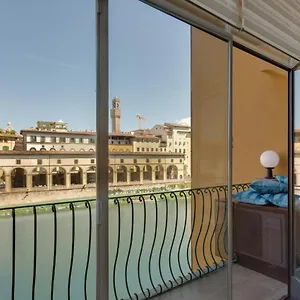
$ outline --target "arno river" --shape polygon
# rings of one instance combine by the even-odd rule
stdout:
[[[117,297],[125,299],[129,297],[127,287],[130,294],[141,294],[142,290],[139,284],[138,269],[138,259],[140,255],[140,279],[143,289],[152,288],[149,273],[149,259],[154,237],[155,225],[155,202],[146,200],[145,206],[146,224],[146,231],[143,235],[144,213],[144,203],[136,202],[132,205],[125,202],[120,204],[120,225],[121,231],[119,252],[115,275],[115,282]],[[161,252],[161,271],[165,279],[173,280],[169,265],[171,263],[174,277],[178,278],[181,273],[180,266],[184,273],[188,273],[188,260],[190,256],[187,246],[190,235],[190,203],[180,198],[176,211],[176,200],[168,200],[167,214],[165,200],[159,200],[158,207],[157,232],[150,267],[154,286],[163,285],[158,266],[159,256]],[[16,215],[15,290],[15,300],[21,300],[32,299],[34,255],[33,214]],[[51,286],[54,249],[53,245],[54,231],[54,215],[51,211],[37,214],[37,234],[35,290],[35,299],[40,300],[51,299]],[[57,254],[54,285],[54,295],[53,299],[62,300],[68,299],[68,282],[71,258],[72,232],[72,214],[70,210],[57,210]],[[88,208],[75,208],[75,223],[74,256],[70,288],[71,292],[71,299],[78,300],[84,299],[84,280],[87,258],[89,223],[89,213]],[[12,275],[12,217],[0,217],[0,238],[1,242],[0,271],[0,300],[11,299]],[[113,269],[116,255],[118,231],[118,206],[110,202],[109,208],[110,240],[110,299],[115,299],[113,287]],[[87,279],[87,293],[88,299],[95,299],[96,274],[95,257],[95,209],[92,205],[92,233],[91,254]],[[132,222],[132,209],[133,211],[133,226],[131,252],[129,258],[127,256],[130,246]],[[161,247],[163,241],[166,218],[168,224],[165,239],[165,245],[161,251]],[[125,269],[126,260],[128,264],[127,273]],[[144,242],[143,249],[141,253],[142,242]],[[128,281],[126,289],[125,277]],[[170,248],[173,252],[170,257]],[[178,210],[178,218],[175,217]],[[177,264],[180,259],[181,264]]]

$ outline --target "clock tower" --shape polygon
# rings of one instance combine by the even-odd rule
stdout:
[[[114,97],[112,101],[112,107],[110,111],[110,113],[112,124],[112,132],[115,133],[119,133],[120,131],[120,120],[121,116],[120,109],[120,100],[118,97]]]

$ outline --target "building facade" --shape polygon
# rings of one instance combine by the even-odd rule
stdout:
[[[23,135],[24,150],[27,151],[89,151],[94,152],[95,150],[96,132],[92,131],[76,131],[68,130],[67,123],[60,120],[59,122],[39,121],[37,122],[37,126],[34,128],[30,128],[21,130],[21,135]]]
[[[13,192],[41,190],[70,189],[82,188],[95,185],[96,179],[96,160],[93,153],[89,152],[43,151],[38,152],[28,151],[9,151],[0,153],[0,191],[8,193]],[[111,152],[109,156],[109,183],[111,187],[123,185],[136,185],[162,183],[168,182],[179,181],[183,180],[184,170],[183,155],[168,153],[154,153],[150,154],[129,152]]]
[[[11,151],[15,149],[16,145],[16,144],[21,138],[21,137],[16,131],[12,129],[11,124],[12,123],[8,122],[6,128],[2,129],[0,129],[0,151]]]
[[[191,127],[187,125],[183,124],[170,123],[166,123],[163,125],[156,125],[151,129],[152,133],[156,135],[161,137],[161,144],[165,148],[167,152],[178,153],[184,154],[185,172],[185,176],[191,176]]]

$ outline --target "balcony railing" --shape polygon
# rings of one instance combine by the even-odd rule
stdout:
[[[180,190],[127,196],[122,195],[110,198],[109,213],[110,259],[110,299],[145,299],[169,290],[188,281],[204,276],[221,268],[226,264],[227,254],[226,223],[226,206],[224,200],[227,196],[227,186]],[[95,265],[95,199],[81,199],[70,202],[46,203],[0,209],[1,232],[0,285],[2,299],[95,299],[96,274]],[[247,184],[233,186],[234,193],[248,188]]]

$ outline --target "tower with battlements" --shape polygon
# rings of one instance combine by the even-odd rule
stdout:
[[[120,131],[120,120],[121,116],[120,109],[120,100],[118,97],[114,97],[112,101],[112,107],[110,111],[111,120],[112,124],[112,132],[115,133],[119,133]]]

